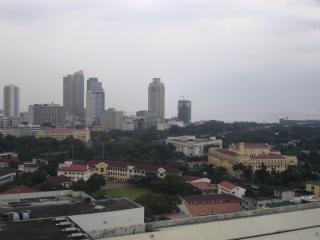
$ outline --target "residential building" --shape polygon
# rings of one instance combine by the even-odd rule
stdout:
[[[217,149],[213,148],[209,149],[208,158],[209,163],[218,166],[225,167],[230,175],[237,177],[239,173],[233,169],[233,165],[243,164],[244,166],[248,166],[252,168],[253,172],[259,169],[264,165],[269,172],[274,171],[278,172],[282,172],[286,170],[290,166],[297,166],[297,158],[294,156],[289,156],[283,155],[279,152],[273,151],[271,150],[271,146],[266,143],[241,143],[237,144],[231,144],[228,149]]]
[[[46,183],[48,183],[52,185],[58,185],[68,188],[70,188],[73,182],[72,181],[70,178],[64,175],[59,175],[61,176],[50,176],[46,179]]]
[[[181,210],[186,214],[192,217],[211,215],[225,213],[240,212],[241,208],[240,199],[234,196],[227,194],[211,194],[209,195],[195,195],[185,196],[180,199],[182,199]]]
[[[149,84],[148,91],[148,111],[151,112],[157,113],[158,119],[159,117],[160,122],[163,122],[165,118],[165,87],[163,83],[161,82],[160,78],[153,78],[153,81]]]
[[[74,115],[82,115],[84,112],[84,78],[83,71],[78,71],[73,74],[69,74],[63,77],[63,105],[65,109],[66,113],[68,113]]]
[[[164,121],[157,124],[157,130],[160,131],[164,131],[169,129],[174,126],[179,127],[185,127],[185,126],[184,122],[177,118],[170,118],[172,119],[167,119]]]
[[[38,191],[33,188],[29,187],[28,187],[24,185],[19,185],[21,186],[14,187],[9,189],[5,191],[0,193],[2,195],[9,195],[14,196],[14,194],[17,198],[15,199],[18,199],[20,195],[20,194],[29,193],[37,192]],[[1,200],[1,195],[0,198],[0,203],[4,200]],[[6,204],[5,200],[4,203],[5,204]],[[3,205],[2,203],[1,205]]]
[[[191,121],[191,101],[187,100],[179,100],[178,103],[178,118],[186,124],[190,123]]]
[[[180,136],[178,137],[168,137],[166,141],[167,144],[171,144],[175,146],[177,152],[181,152],[185,155],[190,157],[197,156],[201,156],[205,155],[205,148],[210,146],[214,146],[220,148],[222,147],[222,140],[218,139],[215,138],[217,137],[201,138],[196,138],[196,136]]]
[[[209,178],[208,178],[197,176],[186,175],[182,175],[181,178],[181,179],[187,183],[196,183],[200,182],[209,183],[210,185],[211,181]]]
[[[28,112],[29,119],[29,123],[35,125],[50,124],[55,126],[62,127],[65,125],[65,112],[64,107],[59,105],[60,104],[35,104],[29,106],[29,114]]]
[[[15,117],[20,116],[20,88],[14,85],[8,85],[4,87],[3,94],[3,104],[4,116],[9,117]]]
[[[218,193],[218,189],[217,185],[205,182],[192,182],[190,183],[189,183],[195,190],[199,192],[203,195],[209,195],[216,194]]]
[[[21,137],[32,136],[39,132],[41,130],[41,126],[40,125],[26,124],[20,124],[15,127],[9,128],[7,132],[7,136],[8,135],[16,137]]]
[[[41,165],[38,164],[33,162],[23,162],[25,163],[20,163],[18,166],[18,170],[22,172],[31,173],[35,172],[35,171],[39,170],[39,169]]]
[[[68,137],[72,137],[85,143],[87,143],[91,140],[90,134],[90,130],[87,128],[82,129],[64,128],[46,128],[48,129],[43,129],[37,132],[35,135],[36,138],[52,138],[57,140],[60,141],[67,139]]]
[[[59,164],[59,168],[57,170],[57,176],[61,176],[62,175],[68,177],[71,181],[76,182],[80,180],[82,180],[86,181],[95,173],[95,169],[90,167],[88,166],[90,165],[82,164],[75,164],[71,161],[66,161],[62,164]]]
[[[7,130],[10,128],[18,126],[18,125],[23,123],[23,118],[19,116],[15,117],[10,117],[0,116],[0,129]]]
[[[13,182],[15,180],[16,176],[16,171],[14,169],[4,168],[0,168],[0,185],[7,184],[5,183]]]
[[[116,130],[124,130],[124,124],[125,126],[124,119],[124,112],[122,111],[116,111],[116,109],[112,108],[110,108],[106,111],[105,111],[104,115],[101,121],[101,124],[102,126],[105,131]]]
[[[8,168],[11,162],[12,163],[18,163],[20,161],[17,153],[7,152],[9,153],[0,153],[0,168]]]
[[[165,178],[169,174],[178,174],[178,171],[176,169],[168,168],[161,166],[154,165],[148,164],[144,164],[127,162],[113,161],[106,160],[102,161],[93,161],[89,162],[90,166],[94,168],[98,174],[103,175],[109,181],[122,182],[126,182],[131,178],[135,176],[144,176],[149,173],[154,173],[160,178]]]
[[[218,193],[221,194],[225,193],[226,194],[230,194],[235,196],[241,199],[244,194],[245,196],[246,189],[243,188],[237,185],[227,181],[223,181],[217,185],[218,187]]]
[[[309,181],[311,182],[307,182],[306,185],[306,190],[312,192],[317,196],[320,197],[320,181]]]
[[[100,120],[102,117],[104,113],[105,109],[105,93],[103,89],[101,81],[100,83],[97,78],[89,78],[87,81],[86,105],[86,118],[88,125],[91,125],[94,120]]]

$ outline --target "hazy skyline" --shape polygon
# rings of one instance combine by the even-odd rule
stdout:
[[[229,121],[240,120],[275,121],[281,117],[320,118],[320,0],[314,0],[169,0],[110,0],[106,1],[94,0],[48,0],[5,0],[0,2],[0,65],[1,109],[3,104],[3,86],[13,83],[21,88],[21,110],[26,111],[28,105],[38,103],[62,103],[63,85],[63,76],[83,69],[86,81],[89,77],[97,77],[103,84],[106,94],[106,108],[112,107],[131,113],[148,108],[148,85],[154,77],[160,77],[166,88],[166,117],[175,116],[177,112],[177,103],[181,95],[192,95],[192,121],[214,119]]]

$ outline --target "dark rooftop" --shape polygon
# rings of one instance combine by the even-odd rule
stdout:
[[[1,230],[0,226],[0,233],[1,239],[6,240],[33,240],[37,239],[46,240],[68,240],[72,239],[66,236],[72,233],[61,232],[62,228],[58,227],[52,219],[45,219],[47,220],[26,221],[22,222],[8,223],[5,224]],[[90,239],[89,236],[85,238]],[[77,239],[83,239],[82,237]]]
[[[42,206],[37,206],[29,207],[31,206],[21,207],[16,208],[13,210],[19,212],[23,210],[31,210],[30,219],[48,218],[66,216],[71,216],[75,215],[88,214],[102,212],[107,212],[137,208],[141,206],[129,200],[122,198],[124,199],[115,199],[105,200],[88,203],[83,201],[65,204],[58,204]]]

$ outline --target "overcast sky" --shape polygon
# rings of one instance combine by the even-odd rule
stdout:
[[[21,108],[26,111],[28,104],[56,102],[62,104],[62,76],[83,69],[86,78],[97,77],[102,81],[106,94],[106,107],[113,107],[130,113],[147,108],[147,86],[153,77],[161,77],[166,87],[166,117],[176,116],[177,102],[181,95],[196,95],[190,98],[193,103],[193,120],[219,119],[229,121],[239,120],[276,121],[279,117],[304,118],[319,118],[320,102],[320,0],[45,0],[0,0],[0,87],[9,84],[17,84],[21,89]],[[0,104],[2,105],[2,90]]]

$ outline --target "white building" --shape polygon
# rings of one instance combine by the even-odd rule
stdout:
[[[217,137],[203,138],[196,138],[196,136],[180,136],[176,137],[168,137],[166,141],[167,144],[173,144],[178,152],[182,152],[185,155],[190,157],[197,156],[201,156],[205,155],[205,147],[210,146],[214,146],[218,148],[222,148],[222,140],[218,139],[215,138]]]
[[[160,78],[153,78],[153,81],[149,84],[148,91],[148,111],[151,112],[157,113],[158,117],[161,122],[163,122],[165,118],[165,87],[163,83],[161,82]]]
[[[73,164],[73,162],[71,161],[66,161],[62,164],[59,164],[59,168],[57,170],[57,176],[59,176],[63,175],[69,178],[74,182],[81,180],[87,181],[95,172],[95,169],[90,168],[88,165],[82,164]]]
[[[20,88],[14,85],[9,85],[4,87],[3,96],[3,102],[4,116],[10,117],[19,116],[20,114]]]
[[[86,106],[86,120],[88,125],[92,125],[90,124],[95,120],[99,120],[103,116],[105,108],[105,93],[103,89],[102,84],[100,81],[99,83],[97,78],[89,78],[87,82]]]
[[[223,181],[217,185],[218,187],[218,193],[221,194],[225,193],[226,194],[230,194],[235,196],[239,198],[241,198],[245,195],[246,189],[243,188],[227,181]]]
[[[5,168],[0,168],[0,185],[1,185],[14,181],[14,180],[16,177],[16,172],[14,170]]]
[[[11,128],[8,129],[7,134],[15,137],[19,137],[32,136],[39,132],[41,129],[40,125],[24,124],[19,124],[15,127]]]

